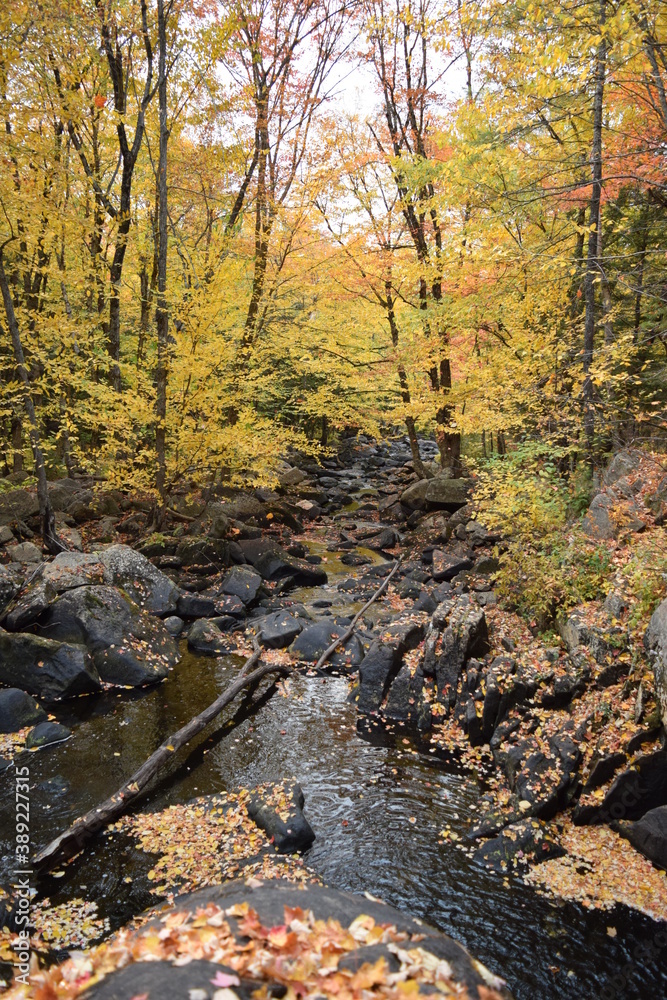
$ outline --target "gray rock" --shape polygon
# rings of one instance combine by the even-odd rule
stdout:
[[[433,554],[433,577],[437,582],[445,581],[449,581],[460,572],[473,568],[473,563],[467,554],[453,552],[434,549]]]
[[[91,657],[84,645],[74,645],[23,633],[13,634],[0,632],[0,682],[10,686],[18,687],[37,697],[50,700],[90,693],[100,689],[100,679]]]
[[[667,726],[667,599],[660,604],[651,617],[644,639],[644,645],[653,668],[656,696],[660,709],[663,725]]]
[[[474,860],[478,863],[491,868],[501,874],[506,874],[513,870],[525,868],[532,864],[536,864],[564,856],[566,852],[561,845],[548,835],[546,825],[533,817],[510,825],[503,830],[497,837],[485,843],[475,851]]]
[[[235,647],[232,639],[223,633],[214,622],[206,619],[198,619],[190,628],[187,639],[188,647],[194,652],[204,655],[222,655],[232,652]]]
[[[104,586],[85,586],[70,590],[56,598],[38,620],[34,627],[50,637],[59,641],[86,645],[92,656],[94,664],[102,681],[123,686],[143,686],[163,679],[180,658],[177,645],[162,621],[141,609],[125,593],[114,587]]]
[[[248,816],[270,837],[277,850],[283,853],[291,853],[309,848],[315,839],[315,835],[310,825],[303,814],[304,798],[300,785],[294,781],[275,785],[259,786],[251,796],[247,806]]]
[[[311,625],[304,629],[291,645],[290,652],[294,653],[302,662],[316,662],[333,641],[344,634],[348,626],[348,620],[343,622],[334,618]],[[332,666],[341,668],[359,666],[364,656],[363,645],[357,635],[353,634],[347,641],[342,650],[336,650],[327,662]]]
[[[72,734],[71,730],[64,726],[54,722],[46,721],[36,726],[28,736],[26,740],[26,749],[35,749],[62,742],[68,739]]]
[[[7,546],[7,553],[12,561],[22,564],[30,564],[42,562],[42,554],[39,548],[31,542],[27,541],[20,543]]]
[[[248,607],[255,599],[262,583],[261,575],[248,566],[240,565],[232,568],[224,580],[220,588],[220,593],[237,596]]]
[[[6,544],[14,542],[16,540],[14,535],[10,528],[3,524],[0,528],[0,544]]]
[[[50,483],[48,487],[49,499],[54,512],[65,512],[78,494],[82,493],[85,489],[81,481],[68,478],[63,478]]]
[[[312,586],[318,586],[327,582],[327,575],[325,571],[306,562],[288,554],[284,549],[271,539],[260,538],[244,540],[239,543],[246,559],[257,571],[263,579],[272,581],[290,577],[295,585]]]
[[[286,487],[297,486],[308,478],[306,473],[295,467],[290,467],[279,474],[279,482],[282,487]]]
[[[303,630],[305,623],[286,611],[277,611],[260,620],[258,637],[261,644],[268,648],[283,648],[289,646]]]
[[[667,805],[663,805],[648,812],[636,822],[618,822],[617,827],[618,832],[630,842],[635,848],[655,865],[663,870],[667,870]]]
[[[143,609],[157,615],[167,615],[176,612],[179,590],[169,578],[140,553],[125,545],[116,544],[97,552],[90,553],[68,552],[59,553],[52,561],[40,565],[5,615],[5,627],[17,631],[34,622],[58,595],[77,587],[88,585],[115,585],[120,587]]]
[[[603,665],[611,660],[614,654],[628,647],[629,639],[627,630],[610,623],[606,626],[594,622],[590,625],[586,620],[588,616],[586,607],[574,609],[565,622],[559,626],[559,631],[566,645],[573,663],[578,666],[586,663],[581,657],[582,649],[586,649],[599,665]]]
[[[183,619],[177,616],[170,616],[163,620],[165,627],[171,636],[176,637],[180,635],[185,625]]]
[[[604,484],[608,486],[613,485],[639,468],[641,457],[638,452],[622,451],[615,455],[604,474],[603,480]]]
[[[178,545],[175,554],[181,561],[183,566],[196,566],[209,565],[211,575],[230,564],[229,544],[225,539],[201,536],[202,537],[185,537]]]
[[[23,521],[39,513],[39,506],[36,495],[21,488],[0,493],[0,525],[7,525],[19,520]]]
[[[20,585],[13,574],[4,566],[0,564],[0,615],[14,598],[20,589]]]
[[[601,540],[609,540],[615,537],[617,529],[609,513],[614,506],[615,502],[613,498],[605,494],[600,493],[595,496],[591,502],[587,513],[582,523],[582,527],[585,533],[593,538]]]
[[[47,719],[46,713],[33,698],[24,691],[17,688],[0,689],[0,733],[14,733],[27,726],[36,724]]]

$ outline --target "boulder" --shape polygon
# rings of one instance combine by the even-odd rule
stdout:
[[[599,804],[578,805],[573,815],[574,822],[580,825],[605,823],[609,824],[613,821],[636,821],[649,811],[667,804],[667,748],[662,748],[654,752],[643,754],[637,757],[631,766],[620,772]]]
[[[261,576],[256,571],[245,565],[239,565],[232,568],[219,589],[220,593],[237,596],[247,607],[255,600],[262,582]]]
[[[157,615],[169,615],[176,611],[179,591],[171,580],[140,553],[125,545],[115,544],[99,552],[88,553],[62,552],[50,562],[40,565],[4,616],[5,627],[17,631],[33,623],[58,595],[77,587],[88,585],[115,585],[121,588],[143,609]]]
[[[196,653],[215,656],[227,654],[234,651],[235,645],[229,635],[225,635],[213,621],[205,619],[199,619],[193,624],[188,633],[187,642],[190,649]]]
[[[62,742],[68,739],[72,734],[71,730],[64,726],[54,722],[47,721],[41,723],[34,728],[28,736],[26,740],[26,750],[35,749]]]
[[[315,839],[315,835],[310,825],[303,814],[304,798],[300,785],[296,781],[270,785],[259,786],[252,794],[247,805],[248,815],[271,839],[278,851],[285,853],[291,853],[309,848]]]
[[[16,541],[14,534],[10,528],[6,525],[0,525],[0,544],[5,545]]]
[[[0,632],[0,683],[19,688],[37,697],[50,700],[90,693],[100,689],[100,679],[91,657],[83,645],[76,645],[43,638],[30,634]]]
[[[644,645],[653,668],[656,695],[663,725],[667,726],[667,600],[664,600],[654,612],[650,620],[644,639]]]
[[[602,540],[610,540],[614,538],[616,533],[616,527],[610,515],[614,502],[613,498],[600,492],[592,500],[582,524],[583,531],[592,538]]]
[[[359,696],[357,706],[359,711],[363,713],[375,712],[379,710],[392,682],[399,672],[403,655],[410,649],[416,648],[423,636],[423,626],[412,622],[403,623],[399,621],[382,632],[381,638],[373,642],[359,667]],[[402,689],[397,688],[394,694],[394,702],[392,710],[395,715],[402,697]],[[406,675],[402,680],[408,685],[408,679]]]
[[[273,581],[290,577],[295,586],[318,586],[326,583],[328,578],[325,571],[289,554],[273,540],[264,538],[243,540],[239,543],[247,562],[254,567],[263,579]]]
[[[40,549],[31,542],[27,541],[7,546],[7,553],[12,561],[22,564],[35,564],[42,561],[42,553]]]
[[[601,666],[610,666],[617,655],[629,646],[629,638],[627,629],[611,623],[606,613],[602,614],[596,605],[585,605],[572,611],[565,622],[561,623],[559,627],[560,634],[566,645],[573,664],[578,667],[585,667],[586,663],[585,654],[587,653]],[[606,687],[610,683],[615,683],[618,677],[613,678],[613,673],[607,684],[597,685]],[[623,670],[623,664],[618,664],[619,670]]]
[[[260,620],[259,625],[258,637],[261,644],[266,647],[274,649],[288,647],[304,629],[304,622],[286,611],[277,611]]]
[[[510,825],[503,830],[498,836],[480,846],[475,852],[473,858],[476,862],[492,869],[501,874],[506,874],[510,871],[564,856],[566,852],[559,843],[549,836],[545,824],[533,817]]]
[[[603,481],[606,486],[610,486],[616,483],[621,479],[636,471],[639,467],[641,459],[640,453],[628,451],[621,451],[614,456],[606,470],[603,477]]]
[[[186,625],[183,619],[177,616],[170,616],[163,620],[165,626],[170,635],[177,638],[181,633]]]
[[[91,654],[101,681],[124,686],[141,686],[163,679],[180,658],[177,645],[162,621],[141,609],[125,593],[114,587],[104,586],[85,586],[70,590],[56,598],[38,620],[34,627],[55,640],[86,645]]]
[[[14,733],[25,727],[45,721],[47,717],[46,713],[33,698],[24,691],[18,688],[9,688],[0,690],[0,733]]]
[[[0,525],[7,525],[19,520],[23,521],[39,513],[39,506],[36,494],[20,489],[16,489],[0,493]]]
[[[175,554],[181,561],[182,565],[186,567],[193,566],[209,566],[211,575],[216,573],[222,568],[228,566],[230,562],[229,544],[225,539],[200,536],[188,536],[178,543]]]
[[[648,812],[635,822],[620,822],[614,826],[620,834],[624,837],[642,854],[658,867],[667,871],[667,805],[663,805]]]
[[[15,577],[6,567],[0,564],[0,615],[18,593],[20,586]]]
[[[85,488],[80,481],[69,478],[62,478],[49,483],[48,490],[50,503],[54,512],[65,512],[74,499],[76,494],[80,493]]]
[[[445,581],[449,581],[460,572],[473,568],[473,562],[467,554],[458,553],[454,551],[446,551],[435,549],[433,551],[433,578],[438,582]]]
[[[295,640],[290,647],[290,652],[294,653],[301,661],[313,663],[317,661],[325,650],[330,646],[334,639],[343,635],[349,625],[349,621],[333,618],[306,627]],[[357,635],[353,634],[346,642],[342,650],[337,650],[332,654],[327,662],[332,666],[342,668],[359,666],[364,656],[363,645]]]

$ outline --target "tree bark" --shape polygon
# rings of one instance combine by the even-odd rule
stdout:
[[[167,190],[167,150],[169,135],[167,124],[166,18],[163,0],[157,0],[159,59],[158,96],[159,104],[159,154],[157,178],[158,204],[158,273],[156,318],[157,334],[156,400],[155,408],[156,418],[155,438],[157,467],[156,486],[163,507],[165,502],[166,472],[166,415],[168,328],[169,320],[166,300],[168,235]]]

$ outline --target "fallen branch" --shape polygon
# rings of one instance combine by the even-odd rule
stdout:
[[[166,762],[184,745],[207,726],[240,691],[256,682],[269,673],[288,670],[284,665],[263,664],[251,670],[258,663],[261,653],[259,646],[255,643],[255,650],[245,663],[240,675],[217,699],[164,742],[142,765],[116,793],[99,805],[78,819],[62,834],[39,852],[33,860],[33,867],[41,872],[48,872],[80,851],[87,840],[125,812],[133,801],[138,797]]]
[[[382,594],[386,589],[391,579],[397,571],[404,557],[400,556],[391,571],[384,580],[382,584],[365,605],[360,610],[355,616],[345,633],[334,641],[323,653],[315,665],[315,669],[318,669],[325,664],[327,660],[339,645],[344,645],[346,641],[350,638],[358,621],[365,612]]]

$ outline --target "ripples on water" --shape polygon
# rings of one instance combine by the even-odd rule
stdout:
[[[292,697],[264,697],[257,709],[233,727],[225,726],[197,743],[141,806],[150,810],[222,789],[296,776],[304,789],[307,816],[318,837],[305,860],[325,881],[338,888],[371,893],[423,917],[458,939],[493,970],[506,978],[518,1000],[591,1000],[615,997],[632,1000],[667,996],[667,974],[658,962],[632,960],[639,945],[653,938],[661,926],[624,909],[601,915],[574,905],[554,905],[515,879],[505,880],[478,867],[453,844],[438,844],[438,831],[447,825],[463,837],[480,792],[476,780],[450,771],[423,746],[404,742],[406,732],[360,736],[355,709],[346,702],[348,687],[343,679],[298,676],[291,678]],[[154,690],[84,698],[58,707],[59,721],[76,725],[73,740],[26,757],[31,769],[34,846],[42,846],[81,813],[115,790],[169,733],[210,703],[238,668],[232,657],[224,663],[188,655],[167,682]],[[116,926],[155,901],[145,877],[153,862],[124,837],[101,838],[67,869],[64,879],[46,879],[41,889],[55,903],[80,895],[100,901],[100,911]],[[3,870],[10,865],[12,810],[9,779],[5,779],[1,802]],[[614,993],[611,979],[632,962],[625,984]],[[617,937],[607,936],[607,926],[617,927]]]

